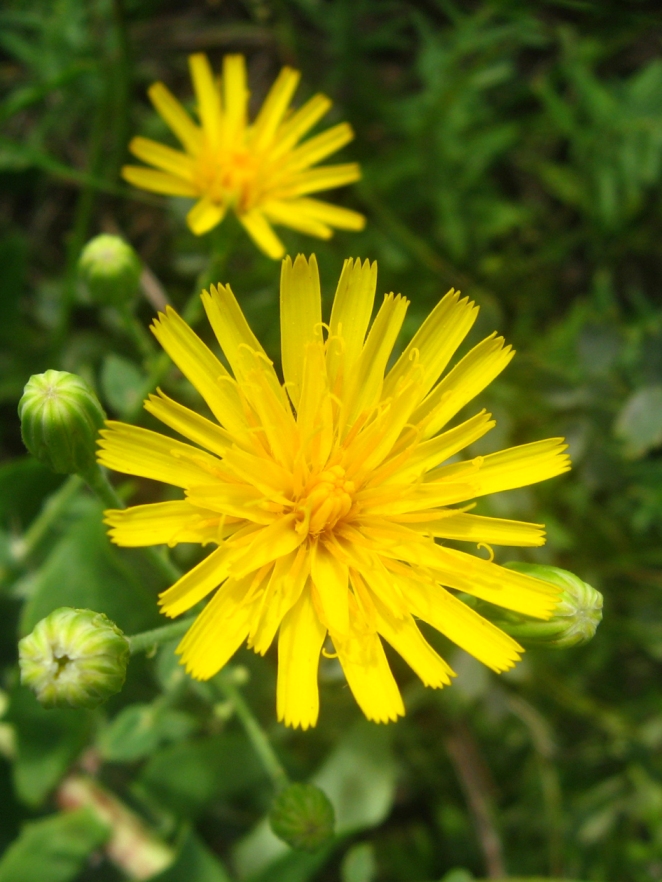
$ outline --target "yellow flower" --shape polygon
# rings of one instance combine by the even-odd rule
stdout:
[[[99,461],[107,467],[184,488],[185,499],[106,512],[112,540],[126,546],[187,542],[216,545],[212,553],[161,595],[162,612],[174,618],[216,591],[177,648],[190,675],[201,680],[215,675],[245,641],[258,653],[265,653],[278,633],[277,716],[288,725],[308,728],[318,717],[317,665],[327,637],[357,701],[368,718],[383,723],[405,712],[381,642],[385,639],[429,687],[448,685],[453,671],[424,638],[415,619],[425,621],[496,672],[512,668],[522,650],[516,642],[461,601],[454,592],[464,592],[510,610],[543,619],[551,617],[559,591],[554,585],[434,541],[440,539],[519,546],[543,545],[545,532],[540,525],[471,514],[467,500],[545,480],[570,469],[562,439],[553,438],[458,462],[451,459],[496,425],[485,410],[449,429],[445,427],[509,362],[514,352],[493,334],[477,345],[440,379],[475,320],[479,308],[452,290],[440,301],[390,370],[385,371],[409,303],[399,295],[387,294],[369,330],[376,285],[376,264],[345,261],[328,324],[323,323],[317,260],[283,260],[280,305],[283,384],[247,323],[229,286],[220,285],[202,293],[203,307],[230,366],[232,374],[170,307],[151,328],[170,357],[203,397],[218,422],[211,421],[159,393],[150,397],[145,409],[193,444],[113,421],[101,435]]]
[[[163,83],[155,83],[149,90],[149,96],[156,110],[183,145],[183,152],[142,137],[134,138],[128,147],[137,158],[154,167],[124,166],[122,176],[135,186],[155,192],[198,199],[186,218],[191,231],[199,236],[221,223],[228,209],[232,209],[256,245],[272,259],[283,257],[285,249],[270,223],[283,225],[324,240],[332,237],[332,228],[362,230],[366,220],[360,213],[311,198],[307,195],[358,181],[361,172],[356,162],[312,168],[353,139],[353,132],[348,123],[340,123],[301,144],[301,140],[329,109],[332,102],[322,94],[315,95],[294,113],[288,108],[299,81],[299,71],[283,67],[252,125],[247,118],[248,95],[244,56],[231,54],[223,58],[223,75],[219,86],[205,54],[194,54],[188,59],[197,102],[198,126]]]

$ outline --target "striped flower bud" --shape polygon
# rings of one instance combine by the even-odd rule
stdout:
[[[95,466],[95,446],[97,434],[105,419],[105,414],[95,394],[85,381],[77,375],[57,370],[49,370],[42,374],[33,375],[26,385],[18,409],[23,440],[26,447],[35,457],[46,464],[57,473],[86,475]]]
[[[270,823],[272,831],[295,850],[311,852],[316,851],[334,835],[335,817],[333,806],[322,790],[311,784],[296,783],[288,786],[279,793],[274,800],[270,814]]]
[[[102,234],[89,241],[80,255],[78,266],[79,273],[94,303],[104,305],[122,306],[132,301],[138,292],[142,266],[139,258],[131,246],[120,238],[114,235]]]
[[[554,584],[561,589],[559,602],[549,620],[543,621],[510,612],[504,613],[504,618],[489,617],[500,627],[526,647],[566,648],[586,643],[592,639],[602,618],[603,596],[594,588],[569,571],[555,567],[521,562],[515,562],[504,565],[508,568]]]
[[[33,631],[19,642],[19,662],[22,683],[32,689],[43,707],[78,707],[93,708],[121,690],[124,683],[129,659],[129,641],[115,624],[104,615],[90,610],[61,607],[37,623]]]

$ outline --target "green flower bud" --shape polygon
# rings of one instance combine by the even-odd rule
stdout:
[[[566,648],[586,643],[592,639],[602,618],[603,598],[601,593],[572,573],[556,567],[519,562],[505,564],[508,568],[557,585],[561,590],[559,602],[550,619],[543,621],[514,613],[505,613],[503,620],[492,617],[492,621],[526,647]]]
[[[270,823],[272,831],[282,840],[297,850],[312,852],[324,845],[334,834],[335,818],[333,806],[322,790],[311,784],[295,783],[285,788],[275,797],[270,814]]]
[[[128,640],[117,626],[103,614],[91,610],[62,607],[54,611],[36,625],[32,632],[19,641],[19,662],[22,683],[32,688],[43,707],[77,707],[94,708],[122,689],[130,654]]]
[[[105,305],[123,306],[132,300],[138,292],[142,266],[139,258],[131,246],[117,236],[102,234],[89,241],[81,253],[78,264],[79,273],[94,302]]]
[[[66,372],[49,370],[42,374],[32,376],[25,387],[18,409],[23,440],[26,447],[34,456],[58,473],[86,475],[95,465],[95,444],[98,431],[103,425],[106,416],[92,389],[79,376]]]

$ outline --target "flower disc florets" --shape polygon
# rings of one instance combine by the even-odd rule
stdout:
[[[426,641],[416,622],[422,619],[497,672],[511,668],[523,651],[517,642],[462,602],[455,592],[467,593],[497,606],[544,620],[552,614],[560,591],[556,585],[442,544],[438,539],[531,547],[545,542],[541,525],[470,514],[472,499],[550,478],[570,468],[561,439],[551,439],[461,461],[453,458],[495,426],[485,411],[448,428],[448,423],[508,365],[513,351],[492,334],[446,370],[477,316],[476,306],[452,290],[438,304],[390,370],[386,370],[409,304],[402,296],[386,295],[371,326],[377,266],[350,260],[345,262],[328,323],[323,322],[317,264],[300,257],[282,262],[281,293],[282,381],[249,327],[229,286],[218,285],[202,295],[204,307],[232,374],[172,309],[157,318],[152,330],[175,363],[201,393],[217,422],[204,418],[160,393],[146,402],[146,409],[189,442],[114,422],[101,435],[99,461],[108,467],[182,487],[184,499],[105,513],[113,540],[122,545],[194,542],[216,546],[208,556],[161,596],[162,611],[175,617],[215,592],[177,649],[188,671],[200,680],[213,676],[244,642],[258,653],[266,652],[278,634],[278,716],[288,724],[306,728],[316,722],[319,708],[317,670],[325,640],[331,642],[356,700],[370,719],[386,722],[405,711],[382,644],[385,639],[429,686],[448,685],[454,672]]]

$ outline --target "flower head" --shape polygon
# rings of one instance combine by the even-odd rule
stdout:
[[[325,240],[331,237],[333,229],[361,230],[366,220],[360,213],[308,197],[313,193],[331,189],[356,181],[360,176],[359,164],[349,163],[313,168],[353,139],[352,128],[343,122],[300,144],[301,140],[329,109],[332,101],[318,93],[293,113],[289,108],[300,77],[299,71],[284,67],[268,94],[255,120],[250,124],[247,115],[248,97],[244,56],[235,55],[224,56],[221,82],[216,80],[206,55],[197,53],[188,59],[196,97],[198,126],[162,82],[154,84],[148,91],[155,108],[182,144],[183,152],[145,138],[135,137],[129,145],[132,154],[155,168],[124,166],[122,176],[137,187],[159,193],[196,198],[196,202],[186,218],[190,229],[199,236],[219,224],[231,208],[258,247],[275,260],[286,252],[270,224],[280,224]]]
[[[520,645],[461,601],[455,592],[463,592],[510,610],[546,620],[553,613],[559,591],[555,585],[439,543],[435,539],[520,546],[542,545],[545,533],[540,525],[473,515],[468,500],[548,479],[570,468],[562,439],[551,439],[457,462],[449,460],[496,425],[484,411],[448,429],[449,422],[502,371],[514,353],[495,334],[482,341],[441,377],[476,318],[478,307],[452,290],[438,304],[390,370],[386,369],[409,303],[388,293],[370,326],[376,285],[376,264],[345,261],[328,324],[323,323],[317,264],[300,257],[283,260],[280,305],[283,383],[249,327],[229,286],[213,287],[201,296],[207,315],[231,368],[232,374],[171,308],[154,322],[153,332],[175,363],[199,391],[218,422],[211,421],[159,393],[145,403],[148,411],[192,443],[112,421],[101,435],[99,459],[106,467],[183,487],[185,499],[106,512],[112,539],[120,545],[196,542],[216,545],[210,555],[161,595],[162,611],[177,616],[216,591],[177,648],[188,671],[197,679],[211,678],[246,640],[257,653],[265,653],[278,633],[278,717],[288,725],[309,727],[318,717],[317,669],[325,640],[337,655],[356,700],[370,720],[395,720],[405,710],[381,642],[386,639],[429,687],[448,685],[453,671],[423,637],[416,620],[426,622],[497,672],[510,668],[519,659]]]

